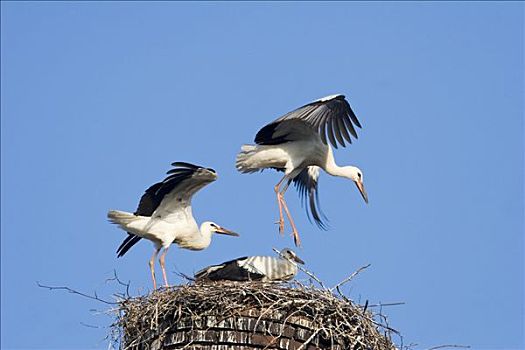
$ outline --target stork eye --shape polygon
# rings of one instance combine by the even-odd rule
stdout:
[[[358,178],[361,178],[362,177],[361,173],[356,174],[358,175]]]

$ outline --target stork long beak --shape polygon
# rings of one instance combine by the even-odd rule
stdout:
[[[294,261],[300,264],[305,264],[303,260],[301,259],[300,259],[296,254],[293,258]]]
[[[361,182],[356,181],[355,183],[361,194],[366,204],[367,203],[368,205],[368,196],[366,191],[364,187],[364,184]]]
[[[228,235],[233,236],[237,236],[235,237],[241,236],[237,233],[232,231],[225,228],[219,226],[215,231],[216,233]]]

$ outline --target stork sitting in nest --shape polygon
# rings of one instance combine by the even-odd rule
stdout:
[[[272,281],[284,281],[293,279],[298,271],[297,263],[304,264],[303,260],[298,257],[295,252],[287,247],[280,252],[278,257],[264,256],[259,256],[243,257],[222,263],[223,264],[209,266],[197,272],[194,276],[197,282],[206,280],[217,281],[221,280],[240,281],[261,281],[265,282]]]

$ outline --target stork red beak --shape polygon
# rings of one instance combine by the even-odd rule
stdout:
[[[238,237],[240,235],[237,233],[232,231],[225,228],[219,226],[215,231],[216,233],[223,234],[227,235],[234,236]]]
[[[366,204],[367,203],[368,205],[368,196],[366,191],[362,182],[358,182],[356,181],[355,183],[361,194]]]

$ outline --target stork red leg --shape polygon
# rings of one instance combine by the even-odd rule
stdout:
[[[290,212],[287,206],[286,202],[284,198],[284,194],[288,188],[291,182],[292,181],[288,181],[284,186],[283,188],[278,195],[279,204],[283,207],[286,212],[288,218],[291,226],[292,226],[292,233],[294,237],[294,242],[296,246],[300,246],[301,242],[300,241],[299,234],[295,225],[294,221],[291,216]]]
[[[149,265],[153,282],[153,288],[155,291],[157,287],[156,285],[156,281],[154,267],[155,260],[160,250],[160,246],[159,248],[155,248],[155,251],[149,262]]]
[[[281,235],[284,233],[284,225],[283,206],[281,201],[282,199],[282,197],[279,191],[279,187],[277,184],[274,188],[275,192],[276,192],[277,200],[279,208],[279,221],[277,222],[279,225],[279,231]]]
[[[292,228],[292,233],[294,237],[294,242],[297,247],[301,246],[301,242],[300,239],[299,234],[296,227],[289,210],[282,194],[283,193],[278,193],[281,197],[282,204],[285,211],[287,215],[289,221]]]
[[[163,252],[159,258],[159,262],[162,270],[164,281],[166,287],[169,287],[168,280],[167,282],[167,277],[165,269],[165,256],[168,250],[168,248],[165,248]]]
[[[274,186],[274,190],[276,194],[279,208],[279,222],[278,220],[279,227],[279,231],[282,235],[284,232],[284,220],[283,211],[282,196],[280,193],[280,187],[282,183],[286,178],[286,176],[285,176]]]

